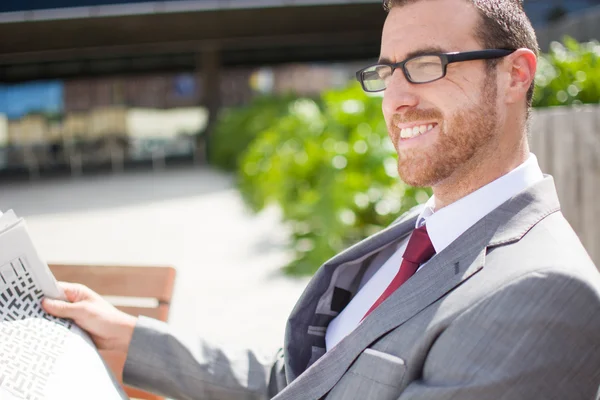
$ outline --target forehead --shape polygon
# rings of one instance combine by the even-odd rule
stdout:
[[[383,29],[381,51],[381,57],[398,61],[403,59],[409,54],[425,49],[438,48],[444,51],[456,51],[475,50],[481,47],[475,36],[475,30],[480,18],[478,12],[473,5],[464,0],[420,0],[408,5],[393,7],[387,18]]]

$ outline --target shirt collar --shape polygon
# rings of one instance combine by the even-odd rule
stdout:
[[[470,194],[436,212],[434,208],[435,202],[433,195],[428,201],[417,219],[416,229],[426,223],[429,236],[437,254],[442,251],[462,234],[487,214],[517,194],[543,179],[544,177],[534,153],[530,153],[529,158],[522,164],[510,172]]]

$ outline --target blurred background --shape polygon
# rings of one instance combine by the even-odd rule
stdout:
[[[429,198],[431,191],[407,186],[397,178],[395,154],[387,135],[380,109],[381,97],[364,95],[354,80],[354,72],[377,59],[384,14],[379,0],[169,0],[152,2],[133,0],[2,0],[0,8],[0,210],[13,209],[27,221],[37,247],[48,261],[87,264],[172,265],[178,270],[170,322],[180,333],[197,334],[239,345],[272,346],[281,342],[285,319],[310,276],[330,256],[383,227],[408,208]],[[535,26],[542,49],[530,141],[544,171],[555,176],[564,212],[596,262],[600,266],[600,205],[600,108],[600,0],[525,0],[523,5]]]

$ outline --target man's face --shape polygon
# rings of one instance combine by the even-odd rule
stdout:
[[[414,186],[435,186],[458,173],[468,173],[476,162],[477,157],[483,157],[486,151],[490,151],[492,139],[497,135],[497,83],[495,74],[487,69],[484,60],[448,64],[447,75],[438,81],[422,84],[413,84],[407,81],[400,68],[396,70],[384,93],[383,110],[389,134],[398,154],[398,169],[400,177],[407,183]],[[482,49],[481,45],[475,37],[475,30],[480,18],[476,9],[464,0],[424,0],[412,4],[393,8],[388,16],[383,31],[381,51],[381,59],[390,62],[399,62],[417,53],[468,51]],[[405,129],[403,136],[407,136],[408,128],[422,127],[416,137],[401,137],[401,131]]]

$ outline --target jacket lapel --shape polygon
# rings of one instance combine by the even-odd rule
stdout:
[[[478,224],[469,235],[464,235],[450,246],[433,258],[411,278],[378,307],[350,334],[318,360],[274,399],[320,399],[336,384],[360,353],[379,338],[397,327],[481,270],[484,265],[486,250],[485,224]]]
[[[398,239],[408,234],[415,228],[416,220],[423,207],[419,206],[412,209],[403,216],[383,230],[358,243],[335,256],[323,265],[338,265],[358,259],[374,252],[385,246],[393,241]]]
[[[287,322],[284,352],[286,362],[285,369],[287,382],[292,382],[305,370],[312,353],[312,344],[307,334],[311,322],[315,314],[318,301],[331,283],[334,271],[343,264],[363,259],[376,252],[390,243],[403,237],[410,233],[415,227],[416,219],[420,212],[421,206],[408,212],[394,223],[385,229],[353,246],[329,260],[318,270],[296,304]]]
[[[547,178],[508,201],[478,222],[440,253],[436,255],[412,277],[375,310],[350,334],[318,360],[297,379],[292,381],[275,399],[318,399],[326,395],[339,380],[362,351],[388,332],[396,328],[483,269],[488,248],[517,241],[523,236],[538,222],[550,214],[560,210],[552,177]],[[361,251],[353,248],[337,257],[344,262],[360,255]],[[383,236],[393,237],[394,226],[382,232]],[[364,249],[371,249],[370,243],[363,243]],[[386,242],[380,235],[380,244]],[[414,225],[416,214],[410,221]],[[406,220],[397,225],[407,224]],[[352,256],[347,255],[352,251]],[[404,226],[404,230],[410,227]]]

